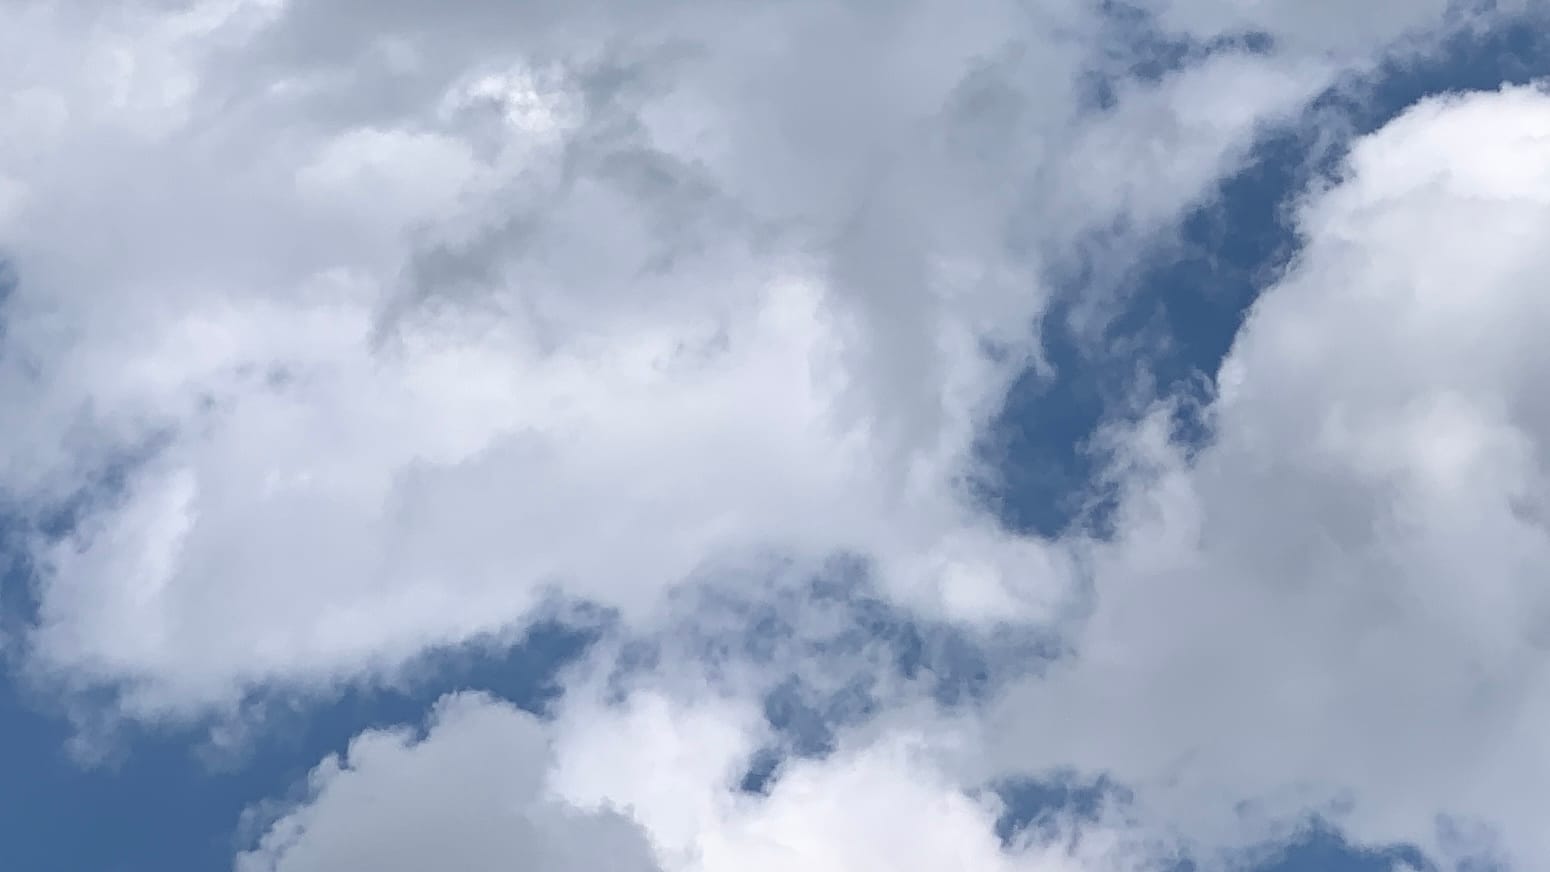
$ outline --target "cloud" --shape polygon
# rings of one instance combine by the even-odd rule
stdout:
[[[1359,840],[1421,843],[1440,858],[1495,845],[1521,869],[1539,868],[1548,848],[1533,800],[1546,775],[1543,659],[1550,608],[1540,580],[1550,549],[1543,507],[1550,418],[1541,387],[1550,364],[1539,338],[1550,316],[1539,284],[1548,264],[1543,229],[1550,225],[1550,167],[1542,144],[1550,130],[1550,97],[1539,87],[1430,98],[1355,145],[1338,179],[1308,195],[1298,209],[1302,248],[1285,274],[1253,307],[1218,377],[1218,395],[1208,412],[1213,441],[1191,460],[1169,437],[1165,413],[1116,438],[1125,492],[1112,541],[1091,542],[1096,610],[1075,641],[1076,655],[1008,696],[986,722],[995,767],[1065,767],[1105,772],[1137,790],[1143,806],[1212,846],[1255,839],[1316,810],[1336,819]],[[1488,836],[1463,845],[1456,836],[1478,823]]]
[[[606,714],[588,710],[588,726],[578,729],[563,720],[556,789],[584,804],[623,801],[630,804],[658,846],[665,870],[776,870],[800,866],[817,870],[933,870],[961,868],[1038,872],[1049,870],[1143,869],[1163,866],[1168,855],[1111,820],[1078,829],[1072,824],[1003,845],[995,830],[1001,806],[993,796],[965,790],[937,760],[956,737],[942,729],[929,736],[908,730],[856,735],[825,758],[793,760],[784,765],[765,794],[735,792],[737,769],[722,765],[719,777],[695,782],[696,762],[728,746],[726,740],[699,741],[706,731],[701,716],[687,720],[660,697],[650,697]],[[715,721],[721,731],[735,719],[723,716]],[[753,748],[742,746],[744,759]]]
[[[1009,536],[969,492],[976,437],[1035,348],[1046,262],[1087,231],[1124,221],[1140,237],[1163,224],[1244,155],[1261,127],[1290,117],[1337,72],[1320,54],[1216,53],[1201,65],[1124,87],[1110,110],[1088,107],[1079,84],[1086,67],[1117,52],[1094,5],[987,3],[973,15],[934,0],[889,9],[802,2],[755,9],[717,3],[636,6],[456,3],[437,9],[214,1],[99,8],[63,3],[27,3],[4,39],[26,61],[4,82],[21,136],[6,145],[4,243],[20,283],[6,304],[0,402],[31,411],[1,436],[0,494],[30,536],[39,621],[26,643],[33,672],[60,687],[109,689],[133,718],[193,717],[274,685],[312,690],[388,674],[427,650],[517,630],[554,597],[592,601],[644,620],[669,589],[769,554],[813,566],[839,553],[871,560],[889,598],[927,614],[977,623],[1048,620],[1070,589],[1071,569],[1060,545]]]
[[[489,697],[462,695],[442,700],[421,740],[407,730],[365,733],[353,741],[346,760],[325,760],[309,778],[309,797],[284,809],[252,851],[239,856],[237,872],[301,872],[312,869],[507,869],[514,861],[538,870],[661,868],[665,872],[790,869],[794,864],[817,870],[934,870],[969,868],[1022,872],[1150,869],[1167,857],[1121,828],[1092,823],[1080,832],[1061,827],[1003,845],[995,830],[998,801],[964,792],[933,761],[933,741],[913,734],[873,737],[828,758],[794,763],[784,770],[768,795],[740,792],[737,779],[759,733],[757,714],[731,701],[689,701],[643,692],[612,705],[577,705],[557,723],[543,724]]]
[[[1448,14],[1471,10],[1470,4],[1459,4],[1446,0],[1423,0],[1392,8],[1364,7],[1356,11],[1333,0],[1317,0],[1300,4],[1243,0],[1167,0],[1144,5],[1154,9],[1164,27],[1211,36],[1239,33],[1265,33],[1290,50],[1370,60],[1372,45],[1385,45],[1405,35],[1422,35]]]
[[[1436,2],[1332,26],[1330,4],[1186,2],[1140,6],[1141,19],[1206,52],[1123,81],[1096,107],[1081,83],[1128,51],[1106,25],[1114,4],[914,1],[888,7],[823,3],[376,3],[13,3],[0,118],[23,133],[0,144],[0,239],[20,281],[4,303],[0,405],[30,411],[0,433],[0,503],[24,530],[38,613],[21,644],[32,678],[61,692],[108,690],[114,714],[160,722],[236,710],[245,696],[388,678],[425,652],[515,632],[557,601],[594,603],[620,614],[620,639],[664,637],[681,646],[638,674],[598,667],[612,698],[573,675],[559,719],[547,724],[478,695],[445,700],[424,732],[367,732],[270,820],[242,869],[503,867],[523,856],[545,868],[851,868],[1128,869],[1169,862],[1175,832],[1204,853],[1251,844],[1321,810],[1366,840],[1418,840],[1441,855],[1475,849],[1467,819],[1485,819],[1512,857],[1543,857],[1531,790],[1548,774],[1537,745],[1545,607],[1534,580],[1545,560],[1540,325],[1547,99],[1534,89],[1427,102],[1355,147],[1345,176],[1301,204],[1302,255],[1255,308],[1220,376],[1209,447],[1186,453],[1160,414],[1113,436],[1120,504],[1114,538],[1044,540],[1008,533],[970,491],[977,441],[1018,373],[1037,365],[1049,270],[1104,237],[1115,275],[1136,251],[1339,77],[1458,23]],[[975,643],[1050,631],[1080,595],[1095,597],[1065,661],[997,672],[1026,676],[985,714],[941,710],[885,644],[846,649],[821,621],[871,625],[842,608],[799,611],[783,659],[718,649],[710,591],[774,603],[839,558],[859,563],[881,604]],[[763,795],[737,789],[752,757],[780,739],[762,704],[790,676],[830,693],[880,663],[881,713],[837,732],[830,753],[785,761]],[[1134,812],[1001,843],[985,785],[1009,774],[1074,766],[1135,789]]]
[[[545,726],[523,711],[476,693],[446,697],[436,705],[423,736],[410,729],[367,732],[354,738],[345,756],[327,758],[309,775],[306,798],[274,814],[255,848],[237,857],[236,872],[302,872],[339,869],[410,870],[453,868],[472,871],[509,869],[514,862],[537,872],[590,872],[601,868],[646,872],[656,869],[644,834],[627,819],[611,811],[583,812],[548,794],[544,782],[551,755]]]

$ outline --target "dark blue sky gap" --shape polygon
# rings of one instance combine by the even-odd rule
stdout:
[[[201,732],[139,730],[125,738],[125,752],[115,765],[86,769],[66,755],[67,725],[35,706],[9,680],[0,690],[0,842],[0,868],[38,872],[186,872],[229,869],[236,848],[234,831],[244,809],[261,798],[286,796],[327,753],[343,751],[350,738],[366,728],[422,723],[431,702],[454,689],[484,689],[530,710],[541,711],[554,694],[554,674],[586,647],[588,632],[541,624],[519,646],[496,656],[472,652],[442,654],[415,671],[427,678],[400,689],[352,689],[330,702],[282,702],[264,706],[266,720],[252,747],[230,766],[211,767],[194,754]]]
[[[1059,823],[1054,814],[1060,812],[1080,820],[1096,821],[1105,803],[1123,805],[1129,799],[1126,789],[1102,777],[1084,780],[1069,772],[1044,781],[1012,779],[994,786],[1006,809],[997,823],[997,835],[1008,844],[1027,831],[1048,832]],[[1436,872],[1419,850],[1405,846],[1367,848],[1351,845],[1339,832],[1322,820],[1310,819],[1290,844],[1270,847],[1256,858],[1243,861],[1241,865],[1256,872],[1393,872],[1397,863],[1404,863],[1424,872]],[[1181,857],[1175,872],[1194,872],[1199,865],[1188,857]]]
[[[984,498],[1011,529],[1051,536],[1077,523],[1103,530],[1103,496],[1088,491],[1100,459],[1089,452],[1090,439],[1103,422],[1129,416],[1139,370],[1149,373],[1156,396],[1183,397],[1185,412],[1209,399],[1211,380],[1230,347],[1244,313],[1294,253],[1296,240],[1287,206],[1312,180],[1338,166],[1339,152],[1310,153],[1306,121],[1335,119],[1351,136],[1372,132],[1422,97],[1450,91],[1494,90],[1504,83],[1524,84],[1550,74],[1550,33],[1544,14],[1482,36],[1456,37],[1441,52],[1413,64],[1389,63],[1370,79],[1316,100],[1303,121],[1269,136],[1256,147],[1251,162],[1190,212],[1172,235],[1152,241],[1153,254],[1119,292],[1123,308],[1096,344],[1078,335],[1069,321],[1078,302],[1088,298],[1106,252],[1097,238],[1082,262],[1068,263],[1055,277],[1058,293],[1039,331],[1054,377],[1028,372],[1011,388],[1005,407],[982,444],[982,454],[993,472],[982,484]],[[1192,56],[1191,49],[1165,42],[1144,44],[1140,62],[1150,76],[1162,75],[1160,64]],[[1180,438],[1197,445],[1209,437],[1200,418],[1186,414],[1179,420]]]

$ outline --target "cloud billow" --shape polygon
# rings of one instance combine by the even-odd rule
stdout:
[[[1432,826],[1438,815],[1476,818],[1523,869],[1544,853],[1529,811],[1539,620],[1531,568],[1542,563],[1537,334],[1545,95],[1527,88],[1424,103],[1354,146],[1340,174],[1299,201],[1300,254],[1252,309],[1204,405],[1212,440],[1184,449],[1155,415],[1109,429],[1112,535],[1012,531],[983,500],[984,442],[1017,378],[1050,366],[1039,340],[1056,272],[1102,235],[1112,276],[1136,271],[1155,240],[1249,157],[1260,134],[1386,58],[1419,55],[1459,29],[1486,29],[1513,11],[1427,1],[1367,12],[1327,3],[947,3],[387,3],[235,0],[95,8],[67,2],[12,2],[0,50],[26,62],[1,74],[0,240],[18,281],[1,304],[0,403],[28,412],[0,433],[0,500],[16,523],[36,606],[14,644],[29,680],[114,719],[183,726],[242,717],[244,700],[393,681],[432,653],[508,637],[570,605],[607,613],[605,638],[563,676],[561,702],[543,721],[483,695],[448,696],[421,734],[369,732],[313,773],[306,796],[269,810],[239,870],[368,867],[539,868],[1154,869],[1273,838],[1311,813],[1336,815],[1354,838],[1466,851]],[[1128,797],[1003,842],[992,783],[1072,769],[1125,784]],[[823,725],[824,741],[774,765],[760,791],[738,789],[757,755],[792,744],[766,711],[775,692],[834,702],[860,686],[866,699]],[[1181,48],[1155,64],[1133,40]]]

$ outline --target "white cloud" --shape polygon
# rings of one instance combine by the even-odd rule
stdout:
[[[660,868],[664,872],[722,872],[808,868],[823,872],[882,870],[921,872],[969,868],[1014,872],[1063,872],[1152,869],[1167,858],[1120,827],[1097,823],[1048,831],[1003,845],[993,828],[1001,808],[994,799],[976,798],[952,782],[934,760],[933,741],[921,736],[889,733],[846,748],[826,760],[794,762],[783,771],[767,796],[739,792],[736,782],[759,734],[757,712],[726,701],[690,703],[655,694],[637,694],[616,705],[575,707],[562,721],[543,725],[501,703],[473,695],[443,700],[422,740],[406,731],[367,733],[353,741],[347,761],[327,760],[311,775],[309,797],[284,811],[253,850],[239,857],[238,872],[302,872],[313,869],[531,868],[537,870]]]
[[[65,3],[28,3],[3,39],[29,61],[2,83],[26,132],[3,146],[5,245],[22,281],[7,306],[0,403],[31,412],[0,436],[0,491],[31,520],[73,504],[80,520],[63,538],[34,537],[41,611],[30,662],[44,679],[119,688],[131,716],[193,715],[271,683],[308,687],[387,672],[428,649],[518,628],[552,590],[647,615],[665,590],[702,571],[770,552],[809,562],[847,551],[875,559],[888,596],[930,613],[968,621],[1043,620],[1065,593],[1071,569],[1059,546],[1005,535],[963,490],[975,438],[1032,348],[1033,326],[1045,303],[1040,264],[1086,230],[1128,215],[1139,234],[1168,219],[1243,155],[1259,125],[1291,116],[1335,71],[1312,54],[1228,57],[1125,91],[1111,114],[1082,108],[1077,74],[1107,47],[1091,5],[989,2],[968,16],[956,4],[924,0],[889,9],[799,2],[754,10],[708,2],[645,7],[445,4],[433,13],[340,2],[273,4],[252,1],[98,8]]]
[[[1270,31],[1275,52],[1218,54],[1150,83],[1121,82],[1112,110],[1084,106],[1078,76],[1113,52],[1095,4],[913,1],[899,6],[668,4],[317,3],[15,4],[0,50],[24,61],[0,73],[0,186],[0,234],[22,284],[6,305],[0,405],[27,410],[0,433],[0,498],[33,523],[73,502],[80,518],[62,537],[34,536],[40,619],[25,642],[38,678],[118,689],[130,717],[195,717],[258,688],[314,688],[390,672],[427,650],[518,629],[553,591],[680,628],[667,592],[707,574],[755,599],[785,588],[749,566],[814,567],[839,552],[871,559],[883,595],[932,618],[974,627],[1048,621],[1090,567],[1098,604],[1071,660],[1013,693],[987,720],[945,723],[912,696],[822,760],[789,762],[765,798],[735,790],[742,766],[768,736],[756,702],[770,675],[719,682],[728,699],[640,691],[616,706],[573,694],[555,725],[478,696],[444,701],[426,732],[369,733],[314,774],[310,794],[275,819],[242,869],[596,867],[628,860],[643,869],[1132,869],[1161,857],[1113,820],[1003,847],[993,831],[998,808],[971,789],[1005,770],[1077,765],[1134,785],[1147,823],[1214,848],[1252,841],[1311,808],[1335,811],[1359,838],[1428,841],[1439,812],[1484,818],[1525,864],[1547,853],[1533,809],[1550,764],[1539,750],[1545,610],[1535,570],[1545,564],[1543,333],[1546,97],[1529,90],[1423,105],[1355,149],[1347,179],[1303,205],[1304,254],[1256,308],[1221,375],[1214,444],[1187,463],[1156,419],[1127,436],[1120,534],[1111,542],[1044,541],[1008,535],[963,492],[975,440],[1033,347],[1045,263],[1097,228],[1152,233],[1245,157],[1256,132],[1443,14],[1438,2],[1359,12],[1334,26],[1331,4],[1182,1],[1148,7],[1198,41],[1244,28]],[[823,645],[790,645],[793,661],[742,667],[843,683],[873,662],[826,663]]]
[[[1550,97],[1535,87],[1425,101],[1355,147],[1341,180],[1305,200],[1299,214],[1304,247],[1288,272],[1254,307],[1222,371],[1210,446],[1186,463],[1155,419],[1122,442],[1132,470],[1115,541],[1091,544],[1098,608],[1076,642],[1078,653],[1044,682],[1029,682],[1009,698],[985,727],[997,766],[1067,766],[1107,771],[1137,789],[1146,809],[1215,846],[1256,837],[1310,810],[1328,811],[1361,840],[1419,842],[1445,855],[1456,848],[1438,832],[1439,815],[1482,822],[1520,869],[1539,869],[1550,852],[1536,800],[1550,767],[1540,736],[1550,724],[1544,669],[1550,606],[1542,580],[1550,549],[1545,509],[1550,413],[1542,388],[1550,368],[1543,336],[1550,319],[1541,279],[1550,272],[1550,151]]]
[[[541,872],[593,872],[600,869],[646,872],[656,869],[644,833],[626,818],[610,811],[584,812],[548,794],[544,784],[551,755],[546,728],[529,714],[476,693],[444,698],[437,706],[422,738],[409,729],[363,733],[352,740],[346,756],[326,759],[310,774],[307,797],[273,817],[256,847],[237,857],[236,872],[303,872],[346,869],[414,872],[442,868],[479,872],[521,868]]]

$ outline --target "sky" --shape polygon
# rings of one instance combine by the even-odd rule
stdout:
[[[1320,0],[782,0],[451,0],[435,4],[354,0],[0,0],[0,836],[0,870],[120,872],[375,870],[990,872],[1436,872],[1550,869],[1541,811],[1550,724],[1550,404],[1544,399],[1550,314],[1550,9],[1536,0],[1422,0],[1357,6]]]

